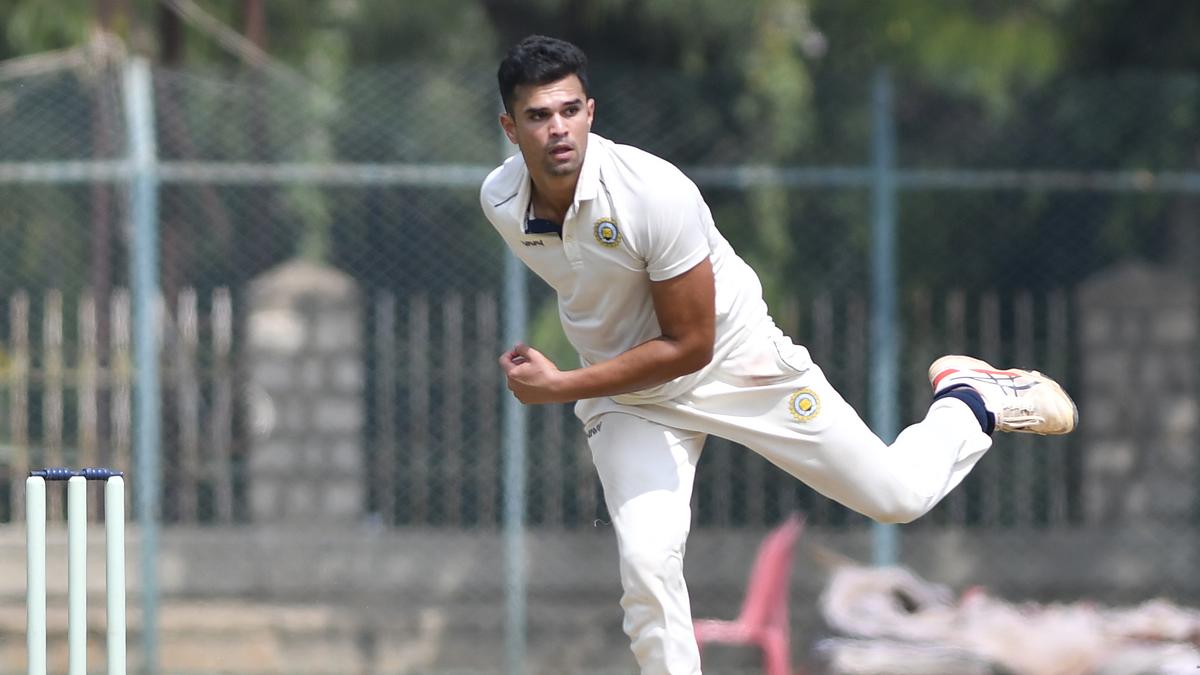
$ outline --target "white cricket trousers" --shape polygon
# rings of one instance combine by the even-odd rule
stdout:
[[[716,372],[685,396],[654,404],[623,405],[608,399],[593,399],[577,407],[589,436],[589,444],[618,540],[624,628],[643,675],[693,675],[702,673],[683,570],[684,549],[691,522],[690,502],[695,470],[708,433],[740,443],[829,498],[880,522],[907,523],[929,511],[968,474],[992,443],[968,407],[956,398],[935,401],[922,421],[906,428],[890,446],[880,440],[833,388],[803,348],[786,343],[768,371],[751,376],[740,366]]]

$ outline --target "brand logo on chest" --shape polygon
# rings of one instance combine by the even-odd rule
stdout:
[[[596,239],[601,245],[611,248],[618,246],[621,239],[621,235],[617,223],[613,218],[607,217],[603,217],[596,220],[594,224],[594,235]]]

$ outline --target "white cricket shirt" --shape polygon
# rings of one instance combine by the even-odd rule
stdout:
[[[757,275],[735,252],[716,228],[710,211],[694,183],[672,164],[646,152],[590,134],[574,198],[564,220],[562,234],[527,234],[526,221],[530,213],[531,179],[519,152],[489,174],[480,190],[483,211],[517,257],[556,291],[563,330],[585,366],[605,361],[662,334],[653,307],[649,284],[683,274],[708,256],[715,272],[716,312],[714,359],[704,369],[648,389],[611,398],[625,404],[655,403],[682,395],[702,380],[752,335],[781,335],[769,316]]]

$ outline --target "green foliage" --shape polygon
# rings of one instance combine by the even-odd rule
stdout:
[[[266,2],[266,47],[275,69],[256,74],[203,30],[184,21],[183,73],[160,72],[163,127],[188,129],[190,146],[164,132],[163,151],[209,159],[493,164],[502,150],[495,124],[494,70],[505,47],[532,31],[558,35],[579,43],[592,57],[599,132],[643,147],[683,166],[712,163],[861,167],[870,160],[870,81],[878,65],[889,65],[896,78],[900,165],[905,167],[1170,170],[1192,167],[1200,145],[1200,84],[1194,76],[1162,73],[1194,66],[1198,42],[1191,33],[1200,4],[1168,3],[1177,13],[1133,0],[1001,2],[997,0],[542,0],[448,0],[436,3],[318,0],[304,4]],[[1184,219],[1180,199],[1124,199],[1101,195],[922,192],[902,196],[902,271],[906,284],[1066,284],[1121,256],[1166,257]],[[348,191],[302,187],[264,189],[266,205],[224,204],[227,233],[178,248],[179,275],[240,266],[258,251],[266,262],[301,253],[351,266],[408,255],[416,244],[444,270],[466,267],[437,257],[466,245],[490,264],[499,260],[498,245],[469,194],[383,188]],[[796,287],[864,287],[869,247],[869,197],[863,190],[757,188],[747,191],[705,189],[720,228],[760,273],[773,306]],[[7,159],[85,158],[98,150],[88,125],[96,92],[89,83],[51,79],[23,82],[4,101],[0,153]],[[11,0],[0,5],[0,58],[82,44],[96,23],[91,2]],[[116,16],[111,27],[139,52],[157,54],[162,6],[151,0],[131,0],[129,16]],[[163,216],[180,238],[214,225],[204,200],[192,194]],[[245,1],[213,0],[199,6],[235,30],[244,29]],[[86,228],[91,215],[85,199],[73,195],[54,226]],[[1028,249],[1011,243],[1034,240],[1048,248],[1040,277],[1010,271],[1030,264]],[[497,272],[462,269],[453,279],[427,283],[488,287]],[[412,289],[380,272],[369,283]],[[274,233],[242,232],[245,221]]]
[[[79,2],[50,2],[43,0],[9,0],[0,4],[0,25],[5,26],[0,33],[0,58],[5,58],[74,46],[86,42],[93,17],[89,3]]]
[[[886,33],[887,43],[900,62],[925,78],[954,92],[979,97],[987,108],[998,114],[1008,111],[1012,103],[1010,96],[1015,87],[1041,85],[1055,74],[1061,60],[1059,28],[1047,14],[1017,4],[980,12],[979,4],[934,2],[887,3]]]
[[[454,65],[473,64],[490,61],[496,50],[495,33],[490,25],[482,3],[477,0],[442,0],[438,2],[385,2],[333,3],[337,24],[330,26],[346,42],[348,60],[357,65],[391,64],[398,62],[421,62]]]
[[[529,338],[530,344],[547,356],[562,370],[579,367],[579,357],[565,335],[559,316],[557,303],[555,297],[548,297],[534,308],[530,325]],[[504,347],[511,348],[511,344]]]

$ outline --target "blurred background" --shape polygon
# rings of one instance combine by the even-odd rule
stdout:
[[[510,44],[535,31],[575,41],[589,54],[598,134],[654,152],[679,166],[700,185],[722,232],[761,275],[773,316],[882,436],[890,438],[928,406],[926,367],[940,353],[965,350],[999,365],[1037,366],[1067,384],[1080,406],[1082,427],[1068,438],[1003,437],[963,485],[918,523],[886,531],[816,494],[741,447],[710,438],[699,468],[686,570],[696,617],[734,618],[740,608],[760,540],[793,511],[806,516],[785,596],[794,666],[840,673],[830,662],[832,627],[817,601],[837,565],[897,562],[956,593],[977,585],[1012,601],[1131,605],[1156,597],[1183,606],[1198,604],[1200,285],[1200,4],[1182,1],[692,0],[445,0],[440,2],[208,0],[3,0],[0,4],[0,595],[0,673],[24,672],[23,478],[31,466],[108,464],[130,472],[130,650],[135,669],[160,673],[634,673],[621,622],[615,541],[582,433],[568,406],[519,407],[508,395],[494,361],[505,346],[524,338],[567,366],[577,361],[559,331],[553,293],[514,265],[477,206],[481,179],[512,151],[497,126],[496,66]],[[51,663],[63,667],[65,545],[51,533]],[[760,672],[754,647],[706,647],[706,672]],[[103,567],[94,551],[92,608],[102,608]],[[92,659],[101,661],[103,614],[94,615]]]

